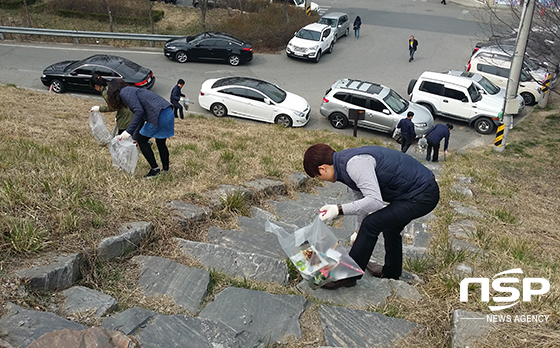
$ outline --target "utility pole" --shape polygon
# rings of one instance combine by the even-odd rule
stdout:
[[[511,64],[509,77],[506,90],[506,97],[503,114],[505,129],[503,129],[503,138],[498,143],[498,138],[500,130],[499,127],[494,148],[497,151],[502,152],[506,145],[506,141],[509,130],[513,128],[513,115],[518,112],[518,105],[515,98],[517,94],[520,76],[527,44],[528,37],[530,32],[535,5],[535,0],[525,0],[517,37],[515,49]]]

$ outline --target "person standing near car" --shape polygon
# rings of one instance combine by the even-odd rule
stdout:
[[[405,154],[411,145],[413,140],[416,138],[415,127],[412,121],[414,114],[411,110],[407,113],[407,117],[400,120],[397,126],[397,128],[401,129],[401,151]]]
[[[353,24],[353,28],[355,33],[355,37],[358,38],[359,38],[360,32],[361,23],[361,19],[360,16],[357,16],[354,21]]]
[[[111,108],[115,109],[119,109],[126,106],[130,108],[134,115],[132,121],[124,132],[119,136],[119,140],[125,140],[131,137],[136,141],[143,155],[151,167],[150,172],[144,177],[149,178],[159,175],[161,171],[166,172],[169,170],[169,151],[166,144],[166,139],[174,135],[174,118],[172,106],[163,98],[157,94],[147,89],[143,89],[131,86],[121,79],[114,79],[109,82],[108,87],[108,103]],[[149,138],[155,138],[163,168],[160,169],[158,165],[153,152],[149,143]]]
[[[173,106],[173,112],[176,118],[184,119],[183,108],[183,107],[179,102],[181,97],[185,97],[185,94],[182,93],[181,90],[185,83],[184,79],[179,79],[177,83],[173,88],[171,92],[170,99],[170,101]]]
[[[401,232],[409,222],[430,212],[437,206],[439,199],[439,187],[432,172],[418,161],[412,157],[395,150],[379,146],[367,146],[336,151],[326,144],[315,144],[308,148],[304,154],[303,165],[306,172],[310,177],[331,182],[340,181],[353,190],[355,201],[334,205],[325,205],[319,209],[319,216],[322,221],[333,219],[339,215],[356,215],[357,235],[349,254],[362,270],[366,270],[375,277],[397,279],[402,275],[402,241]],[[385,264],[381,265],[369,262],[380,233],[383,233],[385,250]],[[342,287],[353,287],[360,276],[324,284],[323,288],[332,290]]]
[[[115,116],[116,126],[113,131],[112,136],[119,135],[123,133],[126,129],[130,123],[133,117],[132,111],[128,107],[124,107],[117,110],[116,117]],[[100,92],[107,103],[107,91],[108,85],[106,80],[101,76],[95,73],[90,79],[90,84],[96,91]],[[108,106],[93,106],[90,111],[98,111],[102,113],[115,111]]]
[[[445,138],[444,149],[444,154],[447,155],[447,151],[449,143],[450,132],[453,128],[452,124],[447,123],[446,125],[440,124],[435,125],[423,135],[427,140],[428,145],[427,146],[426,160],[429,161],[438,162],[438,158],[441,139]],[[432,154],[432,148],[433,150],[433,157]]]
[[[409,61],[410,63],[413,59],[414,61],[414,55],[417,49],[418,43],[418,41],[411,35],[408,43],[409,51]]]

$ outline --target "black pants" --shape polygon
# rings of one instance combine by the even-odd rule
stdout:
[[[158,166],[155,156],[150,144],[148,142],[149,138],[142,135],[138,133],[138,139],[136,139],[138,143],[140,149],[143,155],[151,167],[152,168],[157,168]],[[169,170],[169,152],[166,143],[166,139],[156,139],[156,142],[160,156],[162,164],[162,170]]]
[[[179,102],[175,101],[172,102],[173,108],[173,112],[176,118],[181,117],[179,118],[184,119],[183,108],[183,107]]]
[[[439,153],[440,144],[439,142],[435,143],[436,142],[430,142],[429,138],[428,141],[426,157],[427,162],[428,161],[432,160],[435,162],[437,162]],[[432,154],[432,148],[433,150],[433,157]]]
[[[383,274],[385,278],[390,278],[397,279],[401,276],[402,270],[402,261],[403,257],[401,232],[407,224],[414,219],[418,218],[427,214],[435,208],[439,200],[439,188],[435,180],[420,194],[412,199],[392,202],[384,208],[369,215],[363,220],[357,237],[349,253],[350,257],[359,265],[362,270],[365,270],[378,239],[379,234],[383,233],[385,244],[385,263],[383,267]]]
[[[401,151],[404,153],[406,153],[415,138],[413,137],[407,137],[403,136],[402,138],[401,136]]]

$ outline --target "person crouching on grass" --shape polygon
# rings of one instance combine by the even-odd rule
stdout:
[[[303,164],[306,173],[311,177],[316,177],[323,181],[342,182],[352,189],[355,201],[348,203],[324,206],[319,209],[321,221],[330,220],[339,215],[356,215],[358,233],[349,254],[362,270],[366,270],[375,277],[399,279],[402,272],[402,240],[401,233],[405,226],[413,220],[429,213],[435,208],[439,200],[439,187],[432,172],[414,158],[399,151],[378,146],[367,146],[347,149],[337,152],[325,144],[315,144],[307,149],[304,155]],[[369,261],[380,233],[383,233],[385,244],[385,265],[379,265]],[[343,287],[353,287],[362,275],[325,284],[322,288],[334,290]],[[390,203],[384,208],[384,202]]]
[[[159,95],[149,90],[131,86],[121,79],[114,79],[109,82],[108,87],[108,95],[107,102],[110,108],[117,110],[127,106],[134,114],[133,118],[126,130],[119,136],[119,140],[125,140],[131,137],[136,141],[143,155],[151,167],[150,171],[145,177],[149,178],[159,175],[161,171],[165,172],[169,171],[169,152],[166,143],[166,139],[174,135],[174,116],[171,104]],[[149,143],[149,139],[155,137],[162,164],[161,170],[158,165],[153,152]]]

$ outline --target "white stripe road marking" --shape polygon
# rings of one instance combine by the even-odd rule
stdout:
[[[0,45],[4,46],[15,47],[27,48],[46,49],[58,50],[73,51],[85,51],[98,52],[102,51],[111,52],[136,53],[145,54],[161,55],[161,52],[140,51],[126,50],[111,50],[103,48],[104,47],[95,48],[75,47],[77,48],[67,47],[45,46],[25,45],[21,45],[4,43],[0,43]]]

